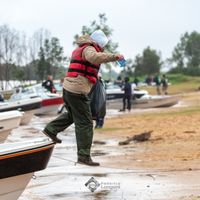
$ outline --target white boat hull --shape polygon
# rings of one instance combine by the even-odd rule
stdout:
[[[180,99],[180,96],[151,96],[148,98],[142,98],[134,100],[132,100],[132,108],[135,109],[141,109],[152,108],[165,107],[169,107],[174,105],[177,104]],[[115,100],[110,100],[106,102],[106,108],[109,109],[118,109],[118,110],[123,108],[123,100],[121,99],[113,99]]]
[[[178,96],[151,96],[153,97],[149,96],[151,97],[146,99],[145,98],[137,99],[134,101],[132,107],[135,108],[145,109],[146,108],[152,108],[165,107],[169,107],[174,105],[177,104],[180,99],[180,97]]]
[[[8,136],[9,134],[12,130],[13,129],[18,127],[20,123],[22,117],[22,113],[21,113],[18,111],[10,111],[6,112],[0,113],[0,143],[4,142]]]
[[[123,103],[122,99],[114,99],[112,100],[107,100],[106,103],[106,109],[115,109],[119,110],[123,108]]]
[[[58,110],[58,109],[60,105],[51,105],[53,106],[49,106],[41,107],[41,108],[37,110],[35,114],[38,115],[53,114],[57,114]]]
[[[12,101],[8,101],[0,103],[0,112],[14,111],[18,110],[23,112],[23,116],[21,120],[21,125],[23,125],[28,124],[33,116],[41,106],[42,99],[37,97],[38,98],[34,98],[30,99],[25,96],[18,100]]]
[[[37,113],[39,109],[34,109],[36,110],[25,111],[21,120],[20,125],[27,125],[31,120],[33,116]]]
[[[53,142],[47,138],[39,138],[33,140],[21,142],[9,143],[0,144],[0,200],[17,200],[26,187],[34,173],[34,172],[42,170],[46,168],[52,153],[54,146]]]
[[[34,172],[30,173],[17,176],[6,178],[1,180],[0,183],[0,200],[17,200],[21,194],[22,194],[25,189],[27,185],[31,179],[34,173]]]

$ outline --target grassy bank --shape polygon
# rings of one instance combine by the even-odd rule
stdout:
[[[198,90],[200,86],[200,77],[184,76],[186,75],[178,74],[167,74],[167,77],[170,84],[168,90],[169,94],[178,94],[182,93],[193,92]],[[146,90],[151,94],[156,94],[156,87],[154,86],[145,86],[141,88]]]

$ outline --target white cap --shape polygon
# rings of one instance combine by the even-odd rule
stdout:
[[[104,46],[108,43],[108,39],[104,32],[101,30],[97,30],[93,32],[90,36],[94,42],[98,44],[101,48],[106,47]]]

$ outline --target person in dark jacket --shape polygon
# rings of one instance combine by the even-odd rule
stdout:
[[[159,74],[158,74],[154,77],[154,81],[156,85],[156,87],[157,95],[161,95],[160,88],[161,82]]]
[[[42,83],[42,86],[50,92],[52,93],[56,93],[56,90],[53,83],[53,76],[49,75],[48,74],[47,80]]]
[[[132,88],[130,83],[129,82],[129,77],[126,77],[125,79],[125,83],[123,88],[124,92],[123,101],[123,111],[127,110],[125,109],[127,108],[129,112],[131,110],[131,106],[132,92]]]
[[[164,95],[167,95],[168,93],[167,88],[168,90],[168,80],[166,76],[167,75],[163,75],[161,81],[162,87],[162,91]]]

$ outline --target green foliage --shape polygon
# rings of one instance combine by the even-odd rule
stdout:
[[[24,67],[17,67],[13,66],[12,71],[12,76],[14,80],[18,80],[21,81],[25,80],[25,74]]]
[[[37,72],[40,80],[44,80],[45,76],[47,73],[48,67],[48,63],[46,62],[45,55],[43,47],[41,47],[40,50],[39,54],[39,58],[37,66]]]
[[[181,74],[170,74],[172,73],[169,74],[168,72],[167,76],[171,83],[174,84],[180,83],[187,82],[191,80],[191,78],[192,77],[188,76]]]
[[[180,39],[180,41],[174,49],[171,60],[172,63],[175,63],[176,67],[170,71],[177,73],[182,73],[195,76],[196,75],[200,75],[200,33],[193,31],[190,35],[187,31]]]
[[[62,66],[61,67],[57,67],[56,74],[54,78],[57,79],[61,79],[61,78],[65,77],[66,72],[66,68]]]
[[[179,74],[179,73],[187,75],[194,76],[200,75],[200,68],[194,67],[190,66],[192,67],[187,67],[183,68],[177,67],[173,68],[168,72],[170,73]]]
[[[200,79],[197,75],[196,77],[194,76],[190,76],[179,73],[180,74],[167,73],[166,75],[170,83],[175,84],[189,83],[190,82],[199,83],[200,85]]]
[[[149,47],[147,47],[147,48],[143,50],[143,52],[142,56],[138,55],[136,56],[135,60],[135,64],[132,66],[135,67],[135,74],[136,76],[147,75],[145,74],[150,75],[157,73],[161,72],[160,71],[161,63],[162,65],[161,59],[157,52]]]
[[[59,71],[59,67],[62,67],[63,62],[66,61],[66,57],[63,56],[63,47],[60,46],[58,38],[53,37],[50,39],[46,39],[44,42],[44,43],[43,47],[40,48],[39,55],[39,59],[37,67],[37,71],[40,79],[43,80],[44,80],[47,75],[53,75],[54,79],[55,78],[58,71]]]

